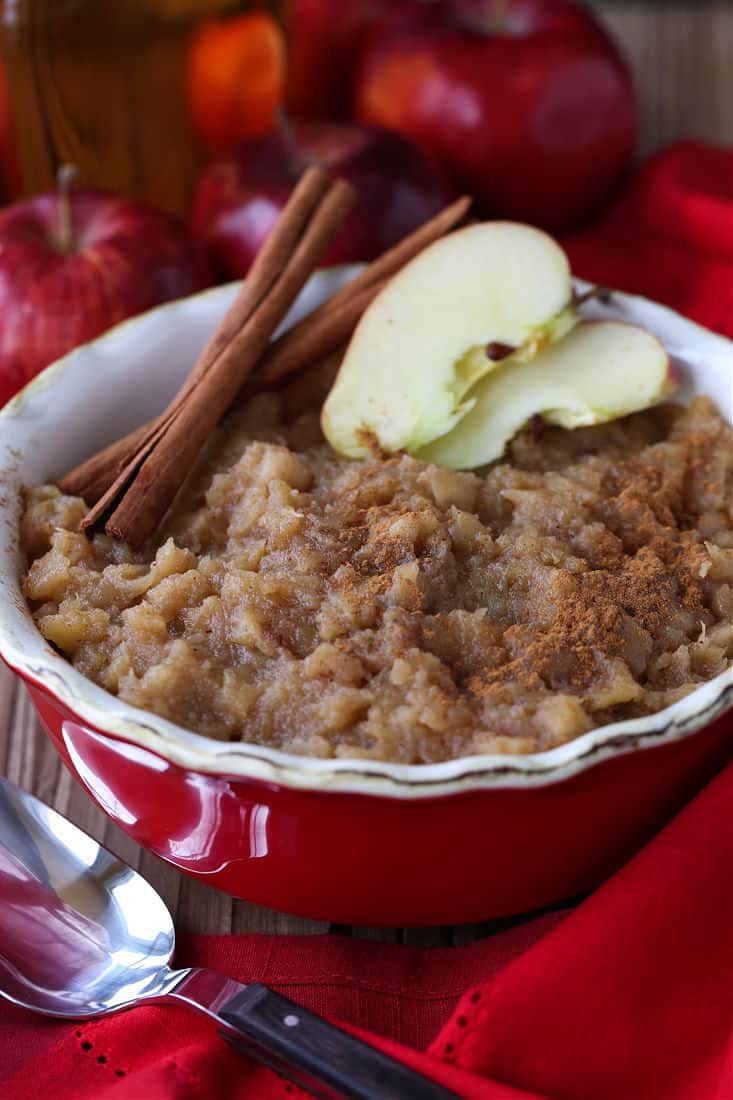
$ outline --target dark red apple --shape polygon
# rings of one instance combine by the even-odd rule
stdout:
[[[208,267],[182,222],[145,204],[100,191],[79,189],[71,192],[41,195],[0,210],[0,406],[45,366],[77,345],[97,336],[111,325],[165,301],[191,293],[208,284]]]
[[[385,131],[337,123],[296,122],[262,137],[245,141],[206,168],[194,196],[191,225],[194,235],[204,242],[215,271],[222,277],[244,276],[298,179],[307,165],[317,163],[333,176],[349,180],[357,189],[357,201],[324,259],[324,265],[374,258],[447,204],[451,194],[425,157],[403,138]]]
[[[356,117],[364,122],[384,126],[409,137],[440,162],[457,186],[474,193],[484,214],[527,220],[557,231],[577,226],[596,212],[613,191],[634,152],[636,137],[636,105],[632,81],[622,56],[588,10],[565,0],[411,0],[373,32],[362,50],[354,103]]]
[[[289,47],[288,68],[288,107],[294,116],[314,118],[347,119],[350,115],[353,75],[361,46],[368,32],[389,12],[396,8],[399,0],[290,0],[288,8]]]

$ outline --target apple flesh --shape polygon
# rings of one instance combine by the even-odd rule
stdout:
[[[191,293],[209,284],[208,269],[182,222],[145,204],[99,191],[78,189],[68,194],[44,194],[0,210],[0,406],[50,362],[120,321],[163,302]]]
[[[358,196],[354,208],[339,231],[324,260],[325,265],[373,259],[439,211],[452,198],[452,192],[421,153],[402,137],[372,128],[344,124],[295,121],[264,136],[240,143],[228,154],[216,160],[205,170],[195,193],[191,217],[192,233],[203,243],[219,277],[233,278],[245,275],[305,167],[316,163],[335,178],[345,179],[355,187]]]
[[[416,451],[444,435],[469,413],[476,401],[472,391],[481,378],[503,369],[503,359],[492,357],[492,347],[516,348],[511,360],[531,359],[549,342],[565,334],[574,322],[570,268],[565,253],[555,241],[540,230],[514,223],[494,222],[473,225],[452,233],[431,245],[401,270],[368,308],[356,329],[322,413],[323,432],[337,451],[355,458],[374,451]]]
[[[666,348],[649,332],[631,324],[609,321],[580,322],[562,339],[547,346],[529,362],[519,364],[513,356],[502,361],[498,368],[480,381],[471,392],[474,403],[468,414],[445,435],[417,452],[418,458],[454,469],[477,468],[501,457],[507,443],[534,415],[540,414],[547,423],[569,429],[598,424],[648,408],[669,394],[675,387]]]
[[[590,219],[608,198],[630,162],[636,143],[636,103],[632,79],[621,54],[588,8],[566,0],[415,0],[399,5],[394,13],[381,21],[363,47],[355,83],[354,116],[360,121],[389,128],[413,140],[441,164],[457,187],[475,195],[480,213],[532,222],[555,231],[570,229]]]

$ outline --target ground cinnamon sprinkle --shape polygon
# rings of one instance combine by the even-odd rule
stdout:
[[[662,709],[733,663],[733,434],[704,398],[686,412],[669,405],[598,428],[521,433],[512,444],[505,461],[480,474],[445,471],[403,455],[344,461],[323,443],[315,414],[284,422],[287,395],[262,395],[234,413],[214,436],[161,535],[137,553],[101,534],[91,542],[75,531],[84,504],[49,487],[29,492],[22,537],[30,562],[24,585],[40,629],[82,672],[126,700],[211,736],[254,741],[318,756],[359,756],[408,762],[428,762],[484,751],[528,752],[558,745],[599,724]]]

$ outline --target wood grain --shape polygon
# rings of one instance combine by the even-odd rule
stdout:
[[[672,139],[686,137],[725,143],[733,143],[733,96],[729,77],[733,69],[733,9],[729,2],[694,0],[686,3],[668,2],[645,3],[638,0],[604,0],[594,5],[602,20],[620,45],[630,63],[637,84],[642,112],[641,148],[644,153]]]
[[[215,16],[234,7],[232,0],[207,0],[181,12],[151,4],[131,2],[104,5],[96,0],[21,0],[10,17],[0,18],[0,38],[10,86],[19,164],[19,194],[28,195],[51,188],[60,164],[70,163],[78,167],[79,183],[123,191],[182,215],[187,211],[194,182],[206,158],[189,121],[184,76],[188,38],[198,16]]]
[[[686,136],[721,142],[733,142],[733,101],[728,84],[733,66],[733,15],[727,3],[652,4],[603,2],[597,6],[604,21],[623,46],[635,72],[643,108],[642,144],[645,151],[675,137]],[[327,925],[277,913],[244,901],[234,900],[186,877],[136,845],[99,811],[62,765],[44,735],[25,691],[8,671],[0,667],[0,772],[56,807],[137,868],[156,886],[169,906],[180,930],[204,932],[320,933],[329,929]],[[433,945],[464,944],[506,927],[509,922],[490,922],[462,927],[420,930],[331,927],[332,934],[363,936],[378,941]],[[74,148],[61,150],[63,156],[73,155]]]

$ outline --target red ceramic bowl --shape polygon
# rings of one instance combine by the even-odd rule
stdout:
[[[600,728],[552,751],[530,755],[479,756],[437,765],[406,766],[359,760],[317,761],[255,746],[210,740],[119,701],[85,679],[47,645],[36,630],[19,592],[17,540],[20,485],[48,479],[157,411],[174,390],[235,291],[222,288],[162,308],[123,325],[50,367],[0,414],[0,466],[5,504],[0,517],[0,653],[26,682],[47,731],[67,766],[105,812],[138,842],[191,875],[236,896],[303,916],[357,925],[425,925],[464,922],[532,910],[595,887],[686,802],[733,753],[733,674],[725,673],[659,715]],[[730,415],[732,345],[652,303],[618,294],[609,306],[593,306],[595,314],[641,320],[666,341],[686,379],[683,395],[708,391]],[[296,310],[302,312],[327,296],[349,272],[324,272],[311,282]]]

